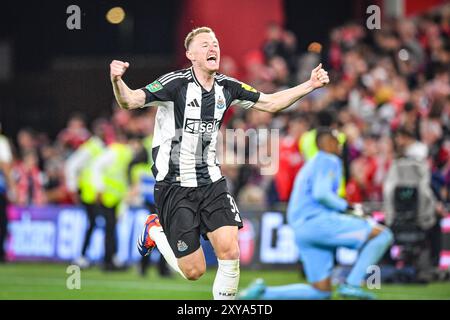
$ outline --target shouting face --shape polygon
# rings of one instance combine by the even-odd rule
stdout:
[[[202,33],[198,34],[193,38],[188,47],[186,53],[187,58],[191,61],[193,65],[209,73],[213,73],[219,71],[220,57],[220,49],[218,41],[214,33],[208,32],[210,33]]]

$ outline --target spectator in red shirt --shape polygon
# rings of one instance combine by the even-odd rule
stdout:
[[[58,141],[65,146],[70,148],[71,150],[75,150],[90,137],[90,133],[86,127],[85,119],[80,115],[73,115],[69,120],[66,128],[61,131],[58,135]]]
[[[347,200],[351,202],[373,201],[377,201],[381,200],[382,187],[380,181],[378,181],[377,176],[379,169],[378,153],[379,153],[378,139],[376,136],[368,135],[363,138],[363,146],[362,155],[351,163],[351,178],[346,186],[347,194]]]
[[[287,129],[287,135],[282,138],[280,142],[279,163],[279,169],[275,176],[275,185],[278,195],[279,201],[288,201],[296,175],[298,171],[304,163],[304,159],[298,150],[298,142],[302,134],[308,131],[309,127],[307,119],[303,115],[298,115],[290,118]]]
[[[31,205],[42,205],[46,203],[44,188],[43,189],[42,173],[39,169],[38,164],[38,158],[35,152],[29,151],[23,155],[23,160],[15,164],[13,168],[13,176],[16,183],[16,192],[17,204],[22,206]]]

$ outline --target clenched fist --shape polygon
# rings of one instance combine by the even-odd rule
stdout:
[[[129,67],[129,63],[127,62],[120,61],[116,60],[113,60],[110,65],[110,71],[111,81],[115,81],[120,80],[123,75],[128,67]]]
[[[322,87],[327,84],[329,83],[329,81],[328,72],[323,69],[322,68],[322,64],[320,63],[316,68],[312,70],[310,80],[312,85],[315,89],[318,88]]]

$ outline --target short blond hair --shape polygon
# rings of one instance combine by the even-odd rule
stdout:
[[[194,29],[190,32],[187,35],[184,42],[185,49],[188,50],[190,44],[196,35],[203,33],[213,33],[214,35],[214,31],[211,28],[203,26],[204,27],[199,27]]]

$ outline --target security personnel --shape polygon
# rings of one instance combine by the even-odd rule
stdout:
[[[92,169],[93,181],[100,210],[105,218],[105,242],[104,271],[111,271],[121,269],[112,261],[117,248],[117,244],[115,232],[116,228],[116,212],[119,205],[126,195],[128,188],[127,169],[134,155],[134,151],[131,143],[132,139],[128,139],[124,132],[118,132],[116,135],[116,141],[108,146],[105,151],[94,161]]]
[[[93,129],[94,135],[84,143],[70,156],[66,162],[65,168],[66,184],[68,189],[71,193],[75,202],[79,201],[85,210],[89,221],[89,226],[86,230],[83,243],[81,256],[74,262],[82,268],[86,268],[91,264],[86,256],[86,252],[91,239],[92,234],[96,224],[96,218],[98,215],[97,194],[93,180],[93,164],[98,157],[102,154],[105,149],[104,136],[104,126],[106,122],[103,120],[98,120],[94,122]]]

